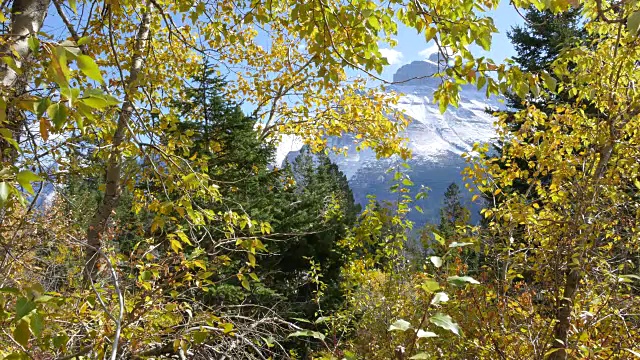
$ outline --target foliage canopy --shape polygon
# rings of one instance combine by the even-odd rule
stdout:
[[[232,350],[247,358],[295,357],[289,332],[318,340],[328,356],[348,356],[336,332],[371,340],[383,357],[455,357],[461,354],[508,358],[610,358],[638,354],[638,203],[640,149],[638,80],[640,5],[634,1],[576,0],[513,0],[514,8],[580,14],[587,41],[569,44],[539,67],[475,57],[470,45],[489,50],[495,27],[487,11],[497,8],[498,0],[290,1],[164,1],[15,0],[1,2],[0,75],[0,241],[0,290],[1,356],[6,358],[71,357],[145,358],[173,354],[183,358],[196,348],[204,357]],[[312,152],[324,152],[328,137],[352,133],[360,148],[372,148],[379,157],[411,157],[400,136],[409,121],[394,110],[398,95],[384,91],[379,75],[388,63],[379,48],[394,45],[400,22],[437,44],[446,61],[434,99],[443,111],[457,104],[463,83],[485,88],[487,95],[513,94],[524,108],[496,121],[502,147],[498,158],[489,155],[486,145],[478,145],[465,174],[480,190],[500,200],[482,212],[488,223],[483,232],[463,224],[434,237],[436,254],[403,279],[405,243],[413,225],[404,218],[412,204],[411,179],[399,175],[394,206],[367,205],[358,218],[345,181],[326,158],[305,174],[274,175],[268,165],[272,143],[284,135],[300,136]],[[326,294],[328,278],[345,280],[338,288],[344,311],[323,318],[323,303],[317,299],[318,326],[334,332],[332,340],[264,305],[239,303],[234,313],[195,299],[214,286],[222,299],[220,284],[227,275],[254,298],[275,295],[260,280],[290,292],[293,283],[259,268],[262,256],[269,265],[267,240],[277,238],[277,225],[314,244],[296,256],[284,245],[275,248],[296,261],[309,256],[310,272],[301,275],[299,262],[291,272],[308,278],[305,299]],[[457,249],[473,245],[477,252],[491,252],[497,268],[485,273],[498,279],[482,287],[469,275]],[[75,178],[96,180],[95,203],[78,208],[62,195]],[[282,217],[268,213],[268,201],[291,205],[291,187],[301,178],[309,181],[297,194],[308,212]],[[384,320],[403,314],[412,321],[397,318],[383,325],[384,336],[367,326],[381,308],[390,309]],[[142,226],[122,252],[122,225],[132,218]],[[462,314],[474,314],[493,335],[484,338]],[[41,197],[53,187],[59,195],[43,210]],[[492,310],[467,312],[465,297]],[[341,249],[322,257],[318,250],[326,242]],[[534,285],[516,282],[526,270],[532,272]],[[539,294],[540,307],[530,300],[537,289],[552,290]],[[227,133],[218,125],[225,119],[236,126]],[[436,328],[468,340],[453,342]],[[236,105],[244,102],[251,111],[246,117]],[[342,195],[323,201],[321,191]],[[516,181],[526,193],[511,190]],[[330,226],[333,232],[321,232],[317,226]],[[219,97],[206,92],[225,88]],[[421,314],[406,312],[420,305]],[[199,95],[193,83],[204,84]],[[350,350],[362,350],[356,340]]]

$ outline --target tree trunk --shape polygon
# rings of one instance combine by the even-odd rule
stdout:
[[[28,39],[39,32],[46,16],[50,0],[14,0],[11,9],[11,22],[7,34],[3,34],[5,42],[0,48],[0,56],[8,56],[14,60],[17,67],[24,69],[24,59],[30,55],[30,49],[28,45]],[[14,140],[18,141],[24,120],[15,108],[15,101],[22,93],[26,85],[26,70],[20,75],[4,62],[0,60],[0,104],[5,105],[0,107],[0,128],[9,129]],[[8,142],[0,137],[0,156],[2,161],[10,164],[14,162],[17,152]]]
[[[571,314],[573,306],[573,301],[577,292],[578,285],[580,281],[580,273],[578,269],[570,269],[567,273],[565,287],[563,293],[563,298],[560,302],[556,317],[557,322],[554,328],[554,340],[552,346],[552,350],[556,350],[549,356],[549,360],[563,360],[567,359],[567,355],[566,350],[568,346],[568,336],[571,320]]]
[[[97,272],[96,265],[98,258],[97,253],[100,249],[102,244],[101,240],[107,226],[108,220],[118,203],[121,187],[120,182],[122,162],[121,146],[125,139],[128,126],[133,110],[132,96],[127,91],[117,121],[117,127],[113,139],[112,145],[107,164],[106,175],[106,186],[103,198],[89,225],[87,233],[87,245],[85,275],[86,280],[92,280]],[[143,53],[148,43],[150,30],[150,15],[148,11],[143,13],[136,37],[129,75],[125,85],[125,91],[136,89],[129,86],[137,81],[138,76],[143,64]]]
[[[567,360],[568,337],[571,321],[571,314],[573,307],[573,302],[577,293],[578,286],[581,280],[580,269],[573,268],[569,268],[566,274],[565,285],[562,298],[559,304],[556,315],[556,323],[554,327],[554,338],[550,349],[555,351],[549,355],[549,360]],[[593,175],[593,183],[597,186],[600,179],[604,177],[609,162],[612,156],[616,139],[616,133],[614,127],[614,119],[609,119],[610,137],[609,143],[601,149],[599,153],[600,157]],[[572,260],[572,256],[567,256],[567,265],[571,267]],[[578,218],[573,221],[578,223]]]

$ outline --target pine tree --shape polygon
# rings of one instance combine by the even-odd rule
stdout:
[[[580,44],[584,44],[587,40],[587,33],[580,22],[580,8],[575,8],[563,13],[555,14],[548,10],[541,11],[532,6],[525,12],[525,24],[521,26],[515,26],[507,34],[517,52],[513,59],[523,71],[538,72],[551,72],[551,65],[566,48]],[[508,125],[511,131],[515,132],[520,130],[521,124],[514,116],[515,112],[529,105],[534,105],[544,112],[552,113],[555,105],[573,101],[570,95],[565,91],[558,94],[548,94],[534,98],[521,99],[514,93],[506,94],[508,109],[497,113],[507,116]],[[515,191],[526,195],[528,186],[525,180],[516,179],[510,189],[502,189],[503,192]],[[504,169],[508,165],[499,159],[505,144],[498,142],[493,144],[495,158],[494,163]],[[509,160],[518,163],[519,168],[527,169],[529,162],[518,158]],[[493,193],[483,194],[485,199],[490,202],[501,201],[499,196],[495,197]],[[542,177],[541,182],[549,181],[550,177]],[[544,126],[540,126],[534,130],[545,131]],[[530,142],[534,142],[533,135]]]
[[[575,8],[559,14],[555,14],[548,10],[540,11],[533,7],[525,13],[525,26],[514,26],[507,34],[512,43],[517,54],[513,59],[524,71],[532,71],[549,70],[550,65],[559,55],[563,49],[574,44],[578,40],[585,38],[586,32],[580,23],[580,8]]]
[[[246,291],[235,276],[246,260],[244,254],[233,252],[228,254],[232,264],[213,276],[216,284],[209,287],[207,292],[198,294],[202,301],[215,305],[246,302],[271,307],[276,306],[283,317],[302,317],[313,318],[318,306],[314,301],[316,288],[306,277],[312,261],[320,266],[321,281],[326,284],[322,305],[324,311],[338,306],[342,299],[339,284],[344,257],[337,244],[356,220],[360,207],[355,202],[346,177],[325,154],[312,154],[305,148],[292,164],[281,167],[273,166],[276,145],[260,138],[256,120],[242,112],[239,105],[225,99],[225,82],[214,76],[212,69],[207,69],[201,78],[194,79],[192,88],[187,89],[185,100],[172,104],[181,118],[174,128],[168,129],[162,141],[168,142],[177,137],[188,137],[189,145],[177,150],[186,152],[185,158],[207,159],[205,162],[195,161],[190,165],[197,171],[205,171],[212,181],[219,183],[222,195],[226,200],[224,206],[207,198],[193,198],[194,203],[215,213],[232,210],[238,213],[246,212],[252,220],[268,222],[272,227],[272,234],[262,239],[268,251],[258,255],[256,274],[261,278]],[[128,254],[136,243],[147,237],[165,236],[149,230],[153,218],[143,211],[139,213],[132,211],[132,191],[124,187],[120,204],[113,218],[117,225],[115,238],[122,253]],[[66,194],[77,209],[78,223],[88,222],[87,214],[91,214],[99,201],[97,188],[105,182],[102,177],[81,179],[70,178]],[[207,239],[200,244],[206,251],[213,252],[216,239],[224,239],[223,228],[214,225],[192,231],[197,238]],[[166,200],[161,186],[147,183],[133,185],[162,200]],[[256,235],[245,229],[236,229],[238,237]],[[147,166],[135,163],[130,166]]]
[[[440,211],[440,223],[438,226],[438,231],[440,235],[446,238],[452,238],[456,233],[456,226],[465,225],[468,223],[470,217],[470,213],[468,209],[462,205],[462,200],[459,187],[456,183],[451,183],[445,191],[444,205]]]
[[[339,281],[340,271],[344,263],[344,255],[337,244],[346,234],[348,228],[355,223],[360,207],[355,202],[346,177],[326,154],[313,154],[305,147],[289,167],[296,181],[293,191],[293,198],[286,198],[281,212],[273,218],[274,228],[289,234],[300,234],[293,237],[287,236],[281,237],[282,241],[274,243],[280,256],[276,258],[266,259],[265,267],[279,271],[272,280],[288,287],[292,302],[306,305],[300,308],[304,316],[313,316],[314,306],[308,302],[313,296],[315,285],[304,279],[311,260],[320,265],[322,280],[327,286],[324,296],[324,309],[330,309],[340,301]]]
[[[513,60],[523,71],[532,72],[550,71],[551,65],[564,49],[582,43],[586,40],[587,34],[580,22],[580,8],[575,8],[563,13],[555,14],[548,10],[541,11],[532,6],[525,14],[525,24],[521,26],[515,26],[507,34],[516,52]],[[523,107],[522,99],[518,98],[515,94],[507,94],[508,107],[519,109]],[[534,99],[527,100],[542,109],[549,106],[548,100],[539,97]],[[559,98],[551,98],[552,102],[556,102],[569,99],[567,94],[561,94]]]
[[[220,281],[207,295],[212,303],[244,301],[269,307],[277,306],[284,316],[313,318],[319,306],[314,301],[316,288],[307,275],[312,263],[319,264],[321,280],[326,286],[321,307],[326,311],[334,308],[342,301],[339,283],[340,272],[345,259],[337,244],[346,234],[347,229],[355,222],[361,208],[355,202],[346,178],[326,154],[312,154],[305,147],[293,162],[281,168],[272,166],[275,155],[275,145],[260,138],[255,119],[244,115],[237,104],[225,100],[224,81],[214,77],[212,69],[203,71],[203,77],[194,80],[195,86],[187,91],[187,100],[175,104],[183,119],[171,135],[178,136],[189,133],[192,144],[187,150],[190,156],[208,157],[207,170],[211,180],[220,182],[223,195],[227,200],[223,209],[218,204],[197,199],[200,205],[215,211],[232,209],[238,213],[245,212],[254,220],[269,222],[273,233],[263,240],[269,252],[259,256],[256,272],[260,278],[260,283],[255,283],[248,292],[235,280],[233,272],[238,267],[228,267],[226,274],[220,274],[219,279],[227,278],[232,280]],[[241,266],[243,257],[230,254],[231,259]],[[207,233],[216,234],[218,229],[208,228]],[[239,230],[236,236],[251,236]]]

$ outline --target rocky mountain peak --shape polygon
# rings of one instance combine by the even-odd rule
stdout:
[[[454,181],[461,186],[462,178],[459,172],[467,165],[461,157],[462,153],[471,151],[475,142],[488,142],[497,135],[493,126],[494,118],[485,111],[487,107],[496,108],[504,108],[497,98],[487,98],[483,90],[478,91],[474,85],[462,86],[458,108],[450,106],[443,115],[433,101],[433,93],[441,83],[441,77],[430,77],[439,71],[438,61],[443,64],[437,53],[432,53],[427,60],[417,61],[401,66],[393,77],[396,84],[389,89],[401,94],[396,108],[411,120],[410,124],[403,134],[408,140],[407,146],[412,150],[413,158],[409,161],[411,176],[414,183],[430,187],[429,200],[419,204],[425,210],[425,214],[414,214],[414,220],[420,222],[437,220],[439,208],[446,188]],[[399,159],[378,159],[372,150],[357,151],[353,137],[349,133],[343,136],[329,139],[330,144],[341,148],[346,147],[348,156],[332,156],[332,160],[337,163],[340,169],[348,178],[356,200],[362,204],[366,204],[368,194],[376,195],[379,200],[393,200],[394,194],[389,193],[390,179],[386,170]],[[301,144],[294,141],[282,142],[278,149],[280,162],[286,157],[291,162],[297,155]]]
[[[430,55],[428,59],[424,61],[414,61],[408,64],[401,66],[393,76],[393,81],[399,83],[400,86],[406,85],[419,86],[434,86],[438,84],[438,80],[431,77],[433,75],[437,73],[443,69],[444,61],[440,55],[437,52]]]

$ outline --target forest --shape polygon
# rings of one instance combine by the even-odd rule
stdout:
[[[640,2],[633,0],[512,0],[507,4],[524,22],[507,33],[517,56],[500,62],[477,54],[505,44],[494,44],[496,0],[137,0],[2,0],[0,9],[0,359],[54,360],[89,359],[346,359],[640,359],[640,88]],[[415,202],[429,200],[428,184],[413,183],[407,161],[413,157],[402,132],[412,121],[398,110],[399,97],[381,73],[391,65],[381,50],[397,46],[399,27],[410,29],[437,46],[442,62],[433,99],[442,113],[458,105],[463,86],[474,86],[488,97],[504,98],[505,108],[485,110],[494,116],[497,139],[464,154],[463,187],[450,182],[437,221],[418,226],[408,216],[423,212]],[[358,149],[371,149],[379,159],[394,158],[388,190],[394,201],[369,196],[367,204],[357,204],[347,178],[333,160],[346,150],[330,145],[330,138],[350,135]],[[288,135],[305,142],[297,158],[275,164],[278,143]],[[463,198],[468,192],[482,209],[477,223]]]

